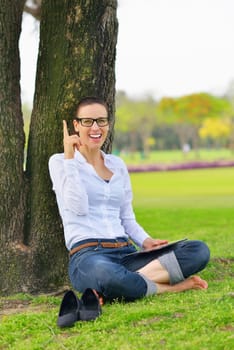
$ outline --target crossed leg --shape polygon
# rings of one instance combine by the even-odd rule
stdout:
[[[145,276],[156,284],[157,288],[157,292],[158,294],[166,292],[181,292],[186,290],[195,289],[207,289],[209,284],[198,276],[192,276],[174,285],[170,285],[170,280],[168,271],[162,266],[158,259],[152,261],[137,271],[139,273]]]

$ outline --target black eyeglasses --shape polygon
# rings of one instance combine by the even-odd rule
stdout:
[[[95,121],[99,127],[103,127],[108,125],[109,123],[109,119],[104,117],[102,118],[92,119],[94,118],[80,118],[76,117],[75,119],[80,122],[82,126],[87,127],[91,127],[94,123]]]

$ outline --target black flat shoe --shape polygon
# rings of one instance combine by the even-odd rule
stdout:
[[[57,325],[60,327],[69,327],[73,325],[77,320],[79,313],[80,303],[81,305],[80,301],[76,295],[72,290],[68,290],[65,294],[62,301],[57,321]]]
[[[98,296],[95,293],[91,288],[87,288],[83,294],[80,301],[80,307],[78,316],[78,320],[85,321],[94,320],[101,315],[102,311],[101,312],[101,307]]]

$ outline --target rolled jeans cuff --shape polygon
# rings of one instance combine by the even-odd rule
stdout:
[[[146,282],[147,288],[145,296],[148,296],[153,295],[157,293],[157,287],[155,283],[151,280],[147,278],[147,277],[139,273],[139,274],[144,280]]]
[[[183,275],[182,271],[175,255],[173,251],[159,257],[158,259],[161,264],[167,271],[169,275],[170,280],[170,284],[173,285],[178,283],[184,280],[185,279]]]

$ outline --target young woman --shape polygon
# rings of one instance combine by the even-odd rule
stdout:
[[[73,123],[76,134],[69,135],[66,122],[63,122],[64,142],[64,153],[52,155],[49,162],[49,168],[59,210],[63,223],[66,246],[70,253],[69,274],[72,285],[78,292],[84,292],[86,288],[91,288],[108,300],[119,298],[131,301],[149,295],[166,292],[178,292],[190,289],[204,289],[208,287],[207,282],[194,274],[205,268],[210,256],[209,250],[205,243],[198,241],[187,240],[174,246],[144,254],[130,254],[136,252],[135,245],[143,249],[152,249],[164,245],[169,241],[152,238],[136,221],[132,206],[132,193],[129,175],[125,164],[120,158],[110,154],[105,154],[101,149],[109,130],[109,122],[107,106],[103,100],[95,97],[86,97],[79,102]]]

